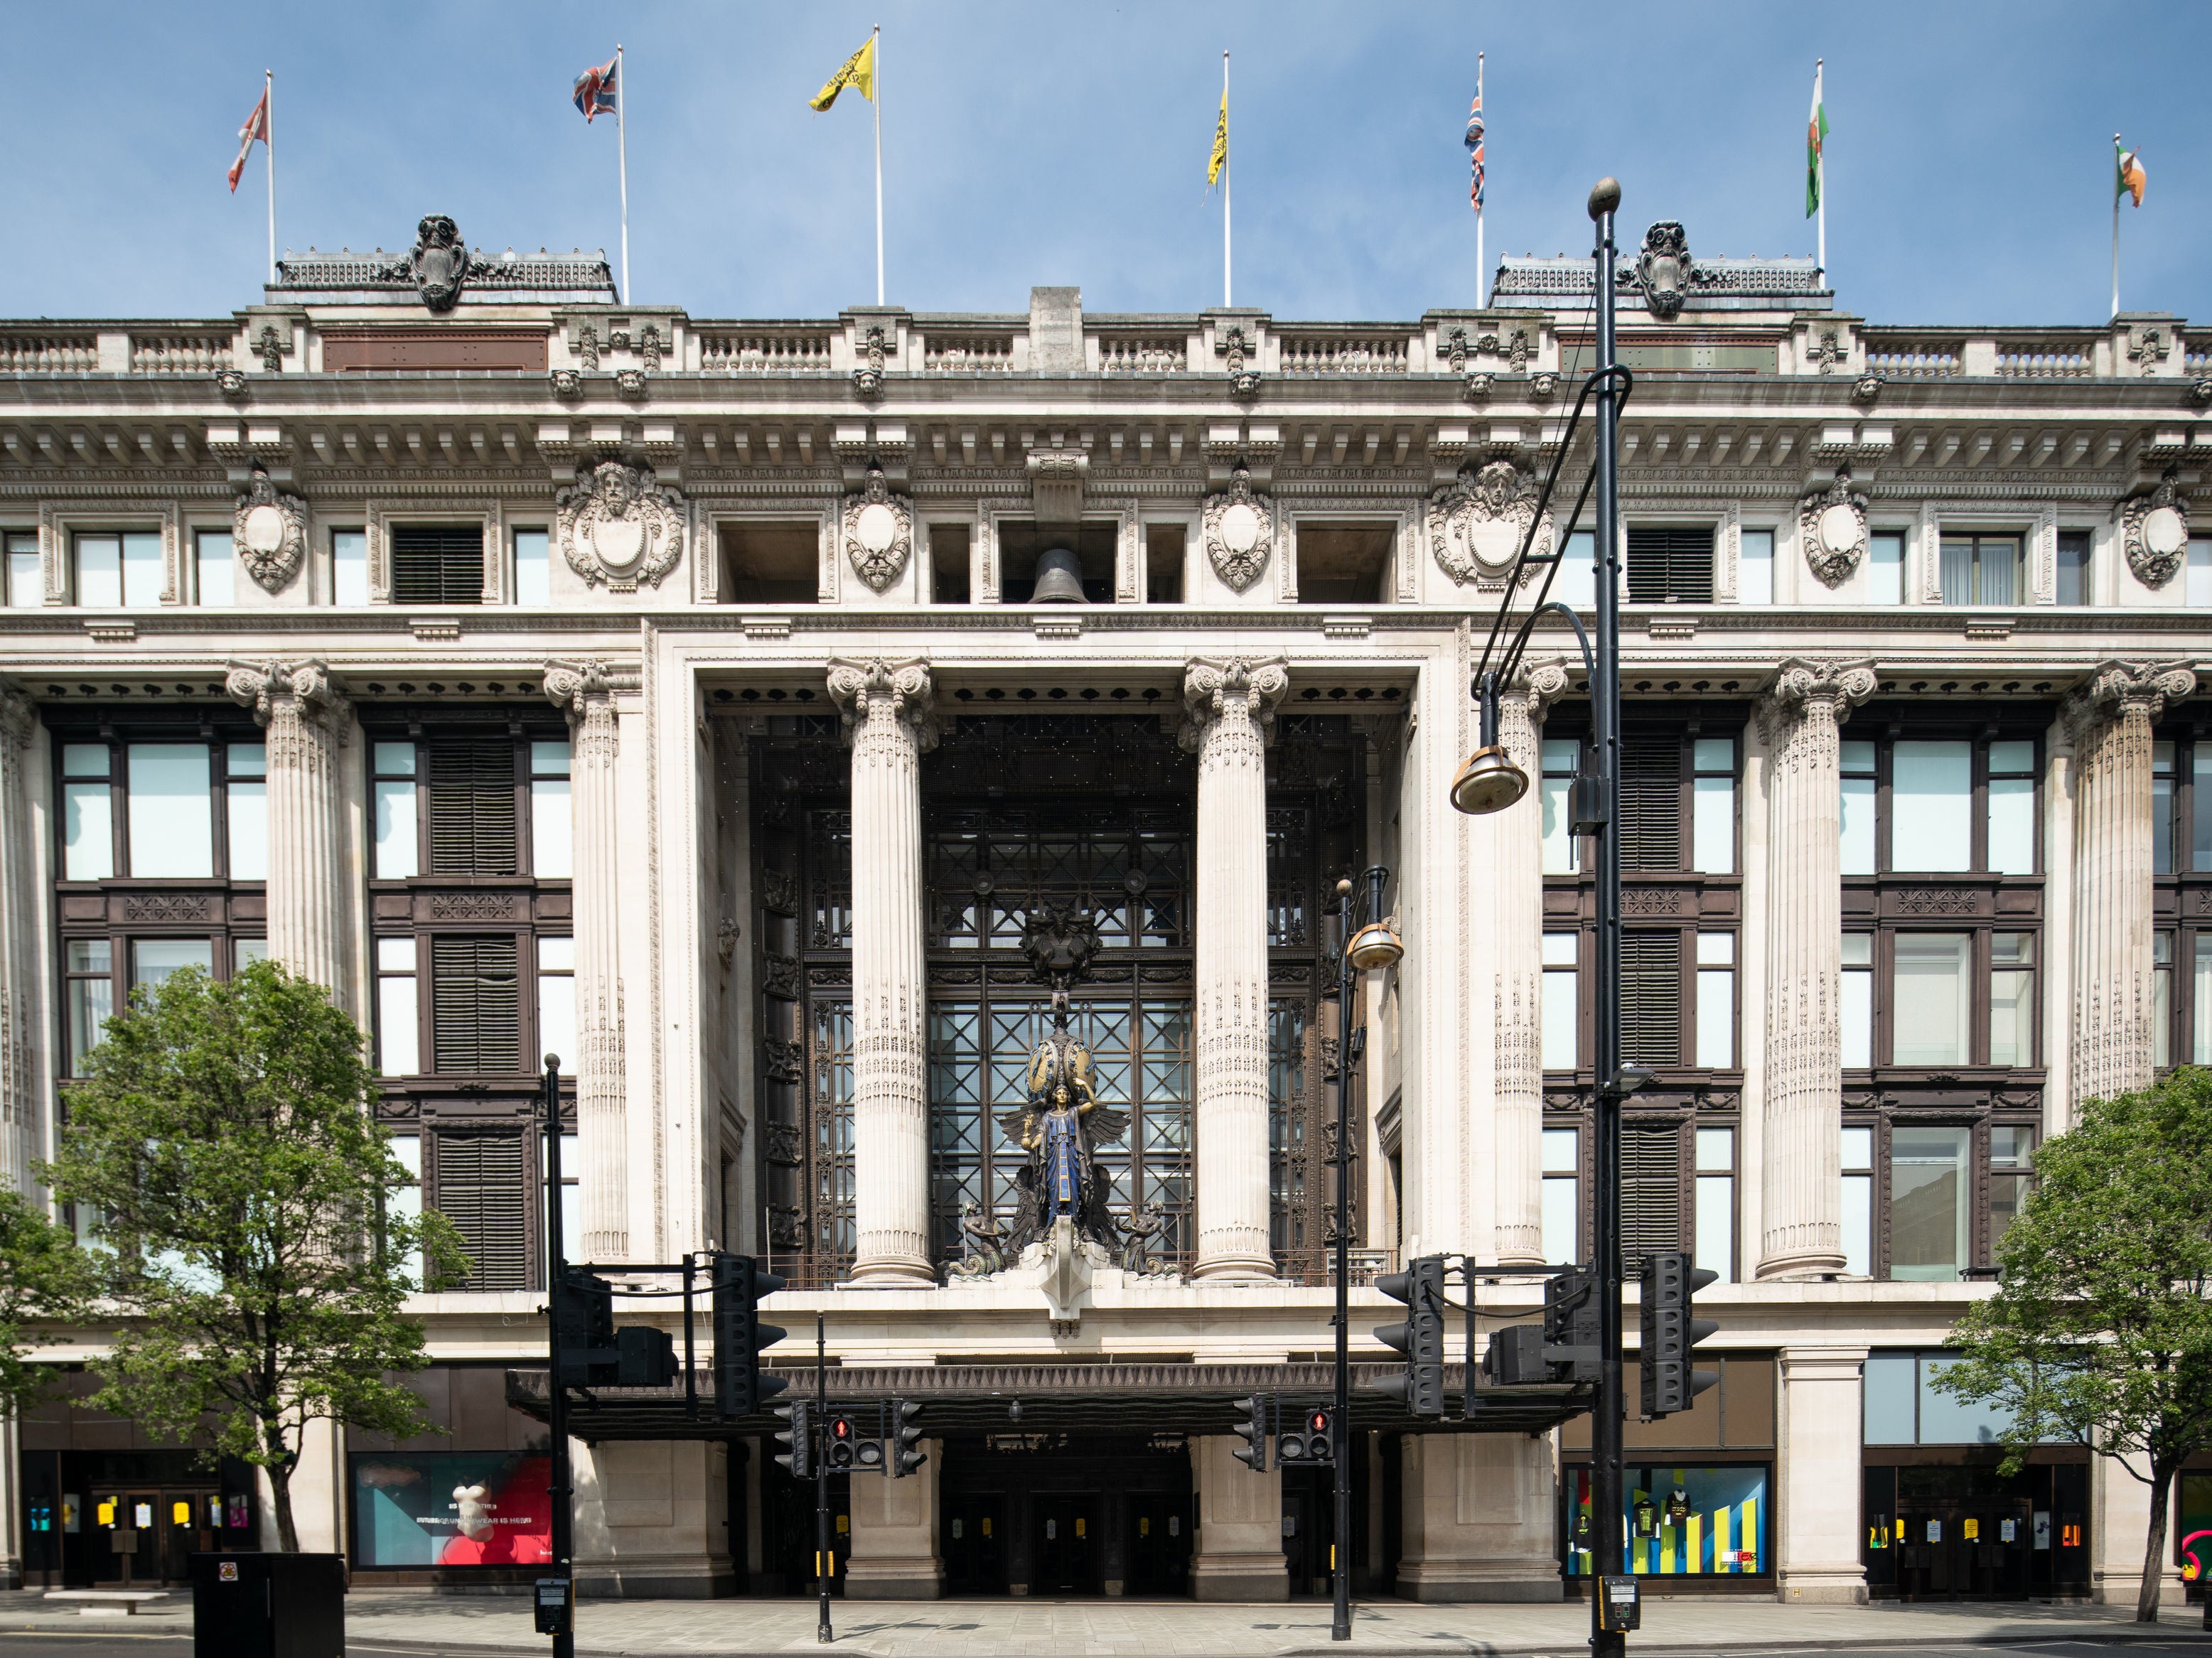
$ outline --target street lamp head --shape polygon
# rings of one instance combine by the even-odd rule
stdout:
[[[1369,923],[1352,936],[1346,947],[1346,957],[1354,969],[1362,972],[1383,970],[1397,964],[1404,956],[1404,945],[1398,932],[1387,920],[1376,920]]]
[[[1616,211],[1621,200],[1621,187],[1617,179],[1608,175],[1598,180],[1592,189],[1588,200],[1588,214],[1594,222],[1600,220],[1604,215]]]
[[[1512,761],[1504,746],[1492,744],[1477,749],[1462,765],[1450,786],[1450,800],[1455,809],[1470,815],[1486,815],[1500,811],[1517,803],[1528,791],[1528,775]]]

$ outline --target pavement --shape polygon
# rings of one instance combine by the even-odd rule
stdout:
[[[1579,1603],[1427,1606],[1389,1600],[1356,1608],[1352,1641],[1332,1643],[1328,1604],[1200,1605],[1184,1600],[832,1602],[833,1652],[872,1658],[1303,1658],[1303,1655],[1469,1655],[1482,1658],[1577,1658],[1587,1650],[1588,1609]],[[2125,1651],[2133,1658],[2172,1654],[2212,1658],[2212,1640],[2196,1608],[2168,1607],[2160,1625],[2136,1625],[2126,1607],[2020,1605],[1804,1606],[1738,1597],[1647,1599],[1632,1653],[1774,1657],[1824,1652],[1989,1655],[1992,1650],[2030,1651],[2043,1658]],[[757,1658],[768,1654],[818,1652],[813,1600],[586,1600],[579,1606],[577,1651],[592,1658]],[[547,1650],[524,1597],[357,1588],[347,1600],[349,1658],[493,1658]],[[134,1619],[98,1622],[48,1608],[34,1592],[0,1594],[0,1658],[102,1653],[176,1658],[190,1650],[189,1593]]]

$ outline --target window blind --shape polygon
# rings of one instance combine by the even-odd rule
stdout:
[[[1681,1002],[1680,934],[1671,931],[1647,932],[1626,932],[1621,937],[1621,1016],[1622,1057],[1631,1063],[1671,1066],[1680,1063]]]
[[[521,1290],[528,1286],[524,1140],[518,1133],[439,1134],[434,1142],[435,1207],[450,1219],[461,1234],[471,1263],[465,1287],[476,1291]]]
[[[516,750],[513,741],[503,737],[491,739],[444,739],[429,742],[427,787],[430,840],[430,873],[459,875],[510,875],[518,872]]]
[[[1682,865],[1681,742],[1672,733],[1662,735],[1623,735],[1620,740],[1620,805],[1621,861],[1624,870],[1676,871]]]
[[[1710,602],[1713,596],[1714,531],[1710,525],[1631,525],[1628,541],[1628,586],[1631,603]]]
[[[440,1073],[514,1072],[521,1070],[517,939],[512,935],[489,937],[436,937],[432,939],[434,1037],[435,1067]]]
[[[1681,1135],[1676,1126],[1624,1123],[1621,1136],[1621,1234],[1624,1260],[1632,1266],[1644,1254],[1681,1248]]]
[[[473,604],[482,603],[485,536],[481,524],[431,525],[393,525],[388,531],[392,603],[405,604]]]

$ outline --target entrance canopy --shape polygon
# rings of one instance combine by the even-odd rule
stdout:
[[[826,1393],[833,1406],[866,1406],[896,1398],[926,1406],[918,1423],[932,1437],[951,1432],[1063,1431],[1229,1435],[1238,1420],[1234,1406],[1254,1394],[1274,1393],[1288,1409],[1327,1402],[1333,1393],[1333,1366],[1326,1364],[1064,1363],[1060,1364],[838,1368],[828,1371]],[[1471,1414],[1461,1415],[1464,1366],[1445,1366],[1445,1394],[1451,1413],[1442,1418],[1417,1418],[1375,1388],[1399,1366],[1357,1363],[1352,1366],[1351,1427],[1397,1432],[1541,1432],[1589,1409],[1589,1388],[1566,1385],[1480,1390]],[[729,1439],[771,1433],[784,1424],[769,1412],[724,1421],[714,1413],[711,1373],[694,1371],[699,1415],[689,1417],[682,1381],[664,1388],[574,1389],[567,1417],[571,1433],[586,1441],[670,1438]],[[549,1416],[548,1371],[508,1370],[506,1389],[510,1406],[541,1421]],[[791,1383],[775,1403],[814,1398],[812,1368],[768,1370]]]

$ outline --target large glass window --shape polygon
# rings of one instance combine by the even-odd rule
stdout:
[[[1572,932],[1545,932],[1542,940],[1541,1062],[1545,1070],[1572,1071],[1578,1064],[1579,1001],[1577,969],[1579,934]]]
[[[2036,744],[2031,740],[1993,740],[1987,744],[1987,868],[1994,873],[2033,875],[2036,869],[2035,849]]]
[[[236,880],[266,880],[268,857],[268,814],[265,744],[235,743],[226,745],[226,803],[230,876]]]
[[[538,963],[538,1055],[556,1054],[565,1074],[574,1074],[580,1057],[576,1041],[575,986],[575,950],[574,936],[544,936],[537,939]]]
[[[1715,1272],[1720,1282],[1735,1281],[1735,1133],[1732,1127],[1699,1127],[1695,1130],[1696,1192],[1694,1260],[1696,1266]]]
[[[421,1072],[416,940],[410,935],[379,937],[374,943],[377,983],[377,1066],[380,1074],[394,1077],[411,1076]]]
[[[518,604],[544,606],[551,603],[550,536],[544,529],[519,529],[514,531],[515,601]]]
[[[2034,934],[2023,932],[1996,932],[1991,935],[1991,959],[1989,1064],[2021,1066],[2036,1064]]]
[[[135,877],[207,878],[214,874],[212,792],[209,750],[204,744],[133,744],[127,748],[128,838],[131,873]]]
[[[1771,1521],[1768,1465],[1762,1463],[1722,1467],[1629,1466],[1624,1471],[1622,1535],[1627,1570],[1638,1576],[1737,1576],[1771,1572],[1774,1567],[1769,1553]],[[1592,1572],[1591,1472],[1586,1465],[1565,1470],[1571,1514],[1565,1570],[1569,1577],[1588,1576]]]
[[[1892,826],[1893,867],[1929,872],[1963,872],[1972,869],[1972,744],[1966,741],[1899,741],[1892,747]]]
[[[1994,1125],[1990,1129],[1990,1240],[1992,1260],[2002,1237],[2024,1206],[2033,1181],[2033,1157],[2037,1133],[2032,1126]]]
[[[534,741],[530,744],[532,871],[539,878],[566,879],[572,875],[571,748],[568,741]]]
[[[1543,874],[1571,874],[1577,870],[1578,839],[1571,834],[1571,792],[1579,762],[1580,743],[1575,738],[1544,738],[1541,747],[1541,777],[1540,786]]]
[[[66,744],[62,746],[64,878],[71,880],[109,879],[114,873],[114,842],[110,747],[105,744]]]
[[[1841,1131],[1840,1163],[1842,1181],[1841,1235],[1846,1273],[1856,1278],[1870,1277],[1874,1269],[1874,1127],[1846,1125]]]
[[[1771,605],[1774,599],[1774,531],[1770,529],[1747,529],[1741,531],[1738,591],[1738,602],[1748,605]]]
[[[2212,933],[2199,932],[2195,938],[2191,997],[2193,1035],[2191,1051],[2193,1064],[2212,1066]],[[2161,1030],[2171,1025],[2170,1017],[2161,1023]],[[2158,935],[2170,940],[2171,934]]]
[[[114,1013],[113,947],[109,938],[70,938],[64,944],[67,1002],[69,1075],[86,1075],[85,1058],[102,1038],[104,1023]]]
[[[1700,738],[1692,741],[1692,870],[1707,874],[1730,874],[1735,872],[1735,744],[1733,738]]]
[[[39,538],[36,531],[9,531],[4,537],[6,599],[8,608],[37,608],[45,603],[42,562],[39,549]]]
[[[1874,934],[1862,932],[1846,932],[1843,938],[1840,1018],[1843,1067],[1848,1070],[1870,1068],[1873,1064],[1874,1028]]]
[[[1971,1061],[1971,933],[1898,933],[1893,940],[1895,993],[1893,999],[1893,1061],[1899,1066],[1936,1066],[1965,1065]]]
[[[196,592],[199,605],[225,607],[235,604],[235,558],[232,532],[227,531],[200,531],[194,536]]]
[[[378,742],[372,744],[374,871],[378,879],[405,878],[417,874],[419,860],[416,798],[417,746],[410,742]]]
[[[1875,531],[1869,537],[1869,600],[1877,605],[1899,605],[1904,602],[1905,534],[1895,531]]]
[[[1845,739],[1840,744],[1840,873],[1846,875],[1872,875],[1876,872],[1877,785],[1876,744],[1871,740]]]
[[[367,538],[364,530],[335,530],[331,536],[333,578],[332,603],[340,605],[366,605],[369,601]]]
[[[1725,932],[1700,932],[1697,936],[1695,1064],[1701,1068],[1732,1069],[1735,1063],[1735,933]]]
[[[2056,602],[2061,605],[2083,606],[2092,603],[2090,582],[2092,534],[2085,531],[2061,531],[2058,537],[2056,575],[2057,582]]]
[[[2021,537],[1945,533],[1941,541],[1941,587],[1944,604],[2012,605],[2026,602]]]
[[[1903,1281],[1948,1282],[1957,1279],[1969,1262],[1968,1237],[1972,1130],[1963,1127],[1894,1126],[1890,1133],[1890,1277]]]
[[[1547,1262],[1556,1264],[1575,1263],[1582,1259],[1579,1207],[1579,1133],[1573,1127],[1541,1130],[1541,1248]]]

